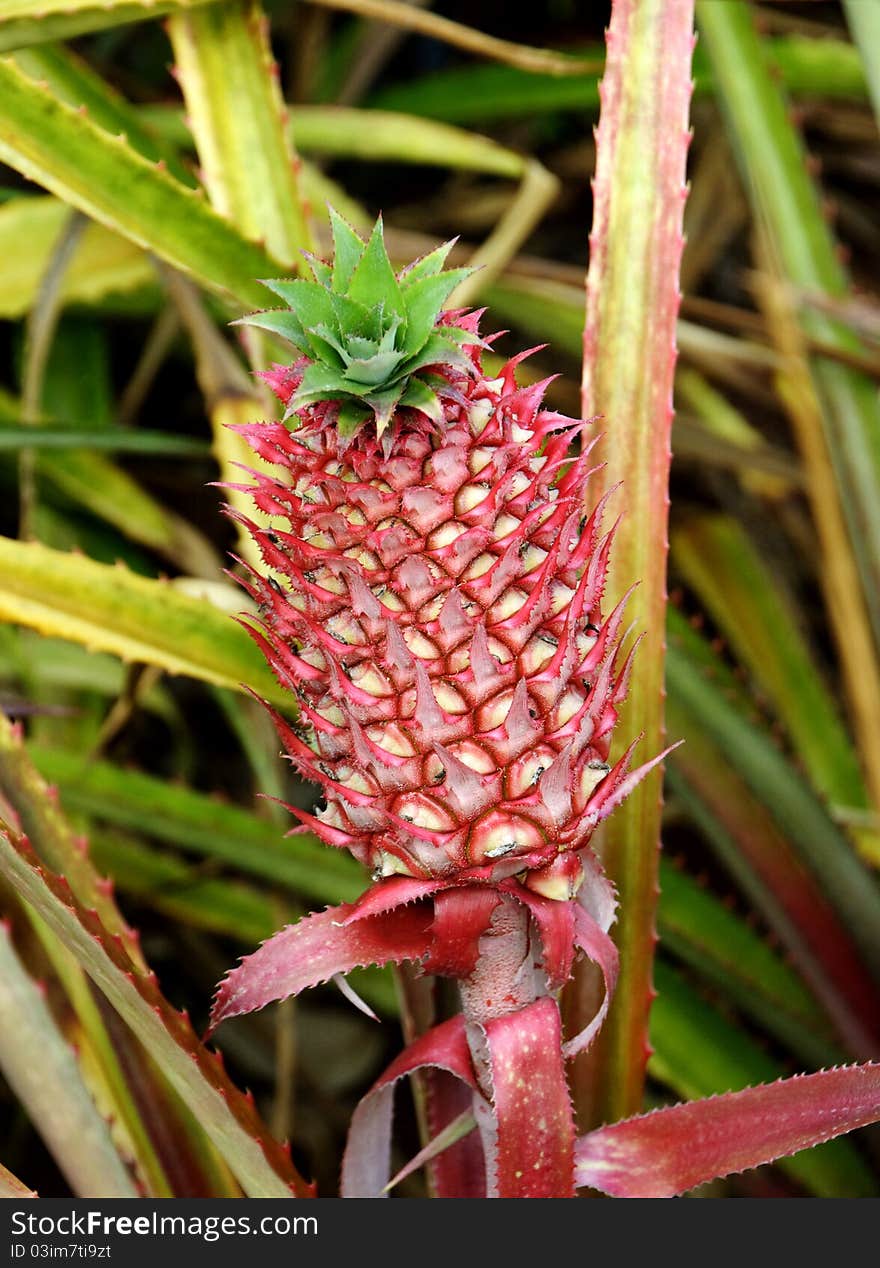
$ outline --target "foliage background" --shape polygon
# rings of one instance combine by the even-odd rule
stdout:
[[[305,165],[299,172],[321,243],[326,198],[363,226],[381,209],[401,262],[456,234],[462,259],[486,242],[471,301],[488,304],[500,354],[547,341],[525,368],[534,377],[560,373],[547,394],[554,407],[578,415],[583,302],[605,4],[550,3],[527,12],[492,2],[424,7],[493,37],[584,57],[595,69],[554,76],[498,63],[490,46],[467,51],[444,40],[307,3],[266,5],[279,79],[258,75],[262,37],[255,5],[164,6],[170,28],[128,4],[98,11],[12,0],[0,8],[0,159],[0,513],[0,703],[24,724],[31,753],[77,831],[88,832],[94,866],[111,878],[166,996],[203,1029],[214,984],[236,957],[299,912],[358,893],[357,867],[302,840],[281,840],[288,816],[258,791],[307,806],[315,795],[282,765],[267,721],[237,683],[272,691],[229,617],[244,604],[222,573],[237,542],[215,485],[236,455],[225,422],[265,415],[272,407],[247,369],[279,351],[231,333],[229,318],[260,303],[263,247],[289,270],[308,235],[286,165],[276,82]],[[668,772],[649,1104],[697,1096],[877,1052],[878,1040],[880,712],[876,518],[880,472],[878,255],[877,8],[870,2],[752,5],[704,0],[696,65],[673,450],[667,730],[685,739]],[[346,1125],[356,1101],[400,1044],[392,978],[371,971],[358,984],[385,1024],[360,1017],[333,987],[224,1028],[219,1040],[234,1080],[251,1089],[277,1136],[291,1136],[299,1168],[332,1194]],[[850,1139],[710,1188],[722,1196],[864,1196],[878,1191],[870,1139]],[[9,889],[0,892],[27,975],[43,981],[54,1021],[80,1054],[80,1078],[102,1096],[69,980]],[[0,1083],[2,1161],[46,1196],[67,1194],[72,1177],[42,1140],[35,1108]],[[1,791],[21,818],[21,773],[3,744]],[[231,229],[182,201],[181,187],[202,182]],[[39,113],[47,100],[89,105],[64,126]],[[414,1114],[402,1114],[401,1159],[419,1147]],[[134,150],[163,161],[157,183],[127,157]],[[70,552],[156,582],[142,589]],[[64,556],[15,546],[29,538]],[[400,1192],[422,1193],[417,1175]]]

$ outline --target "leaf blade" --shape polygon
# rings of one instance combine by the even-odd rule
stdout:
[[[244,683],[283,707],[290,707],[289,697],[278,685],[245,632],[226,613],[175,588],[172,584],[138,576],[119,566],[113,567],[40,545],[0,538],[0,618],[131,660],[156,665],[172,673],[181,673],[241,691]]]
[[[111,0],[107,3],[96,4],[94,0],[15,0],[5,0],[4,11],[0,20],[0,52],[28,45],[70,38],[90,32],[161,16],[178,8],[195,8],[212,0]]]
[[[606,1127],[583,1138],[578,1144],[576,1168],[581,1182],[620,1197],[673,1197],[709,1180],[764,1164],[877,1121],[880,1116],[880,1065],[870,1064],[804,1075],[706,1100],[674,1106]]]
[[[0,1068],[48,1146],[76,1196],[137,1198],[137,1191],[112,1142],[109,1127],[99,1113],[85,1084],[74,1053],[60,1032],[43,995],[25,971],[12,944],[9,926],[0,922]]]
[[[312,1196],[309,1188],[294,1169],[287,1153],[269,1136],[249,1102],[229,1082],[216,1059],[198,1041],[185,1017],[175,1012],[160,993],[154,978],[131,972],[131,962],[97,920],[81,910],[62,879],[40,869],[26,844],[0,833],[0,871],[11,886],[41,916],[82,965],[164,1071],[171,1084],[195,1114],[249,1196],[273,1197]]]
[[[614,604],[639,579],[627,613],[644,637],[619,722],[625,735],[643,735],[648,754],[664,749],[663,677],[666,554],[672,389],[679,287],[693,38],[693,3],[618,0],[612,11],[599,126],[583,352],[582,417],[605,416],[595,453],[602,466],[590,484],[590,497],[626,487],[626,513],[616,531],[606,594]],[[621,897],[616,939],[621,955],[620,984],[607,1021],[588,1061],[577,1069],[575,1099],[584,1124],[633,1113],[641,1106],[654,940],[662,776],[658,767],[615,814],[613,830],[603,836],[603,862]]]
[[[244,239],[229,223],[210,209],[195,191],[186,188],[117,137],[111,137],[87,117],[57,99],[21,71],[10,59],[0,59],[0,159],[91,217],[247,308],[259,307],[262,298],[256,278],[284,271],[259,246]]]
[[[742,1089],[783,1077],[788,1071],[733,1018],[720,1011],[660,957],[655,964],[658,995],[651,1016],[651,1040],[655,1050],[649,1062],[650,1075],[682,1099],[695,1100]],[[780,1161],[779,1168],[817,1197],[856,1197],[875,1196],[878,1187],[871,1170],[852,1142],[843,1139],[829,1142]]]
[[[716,6],[699,0],[698,18],[756,219],[766,228],[787,280],[796,286],[828,296],[845,296],[851,287],[809,171],[805,149],[791,121],[783,94],[773,77],[771,61],[757,33],[750,7],[739,2]],[[880,641],[880,412],[875,387],[865,374],[816,354],[810,357],[811,372],[822,404],[820,419],[840,491],[840,504],[847,524],[850,547],[858,567],[876,641]],[[866,352],[861,342],[842,321],[808,307],[801,313],[800,324],[806,334],[840,351]]]
[[[265,242],[268,251],[295,271],[303,272],[306,267],[301,252],[314,246],[301,191],[296,156],[285,122],[285,109],[278,84],[262,6],[253,0],[173,13],[167,26],[177,62],[177,78],[184,95],[190,128],[195,138],[203,179],[213,206],[236,225],[247,238]]]

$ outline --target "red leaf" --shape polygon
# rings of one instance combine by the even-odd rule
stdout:
[[[573,1197],[574,1124],[561,1050],[561,1023],[556,1002],[546,996],[521,1009],[485,1023],[485,1031],[496,1123],[494,1196],[512,1198]]]
[[[794,1077],[771,1084],[667,1108],[598,1129],[581,1138],[575,1147],[577,1183],[619,1197],[673,1197],[709,1180],[763,1164],[880,1120],[880,1064],[873,1063]]]
[[[431,910],[427,904],[417,904],[345,924],[352,911],[351,905],[345,904],[307,917],[277,933],[227,975],[217,991],[211,1014],[211,1031],[228,1018],[259,1009],[272,1002],[286,998],[328,980],[335,974],[372,964],[421,960],[431,948]]]
[[[608,1012],[616,984],[619,966],[619,957],[617,949],[613,942],[582,906],[576,906],[575,911],[575,945],[591,960],[599,966],[603,976],[605,991],[601,1005],[591,1020],[564,1045],[564,1056],[569,1059],[584,1051],[588,1048],[603,1025]]]
[[[435,1196],[439,1198],[459,1198],[466,1195],[473,1198],[486,1198],[485,1160],[479,1132],[473,1131],[432,1159],[429,1165],[433,1181]],[[436,1138],[464,1112],[473,1106],[473,1093],[470,1087],[443,1070],[431,1069],[424,1076],[430,1139]]]
[[[339,918],[346,924],[366,918],[374,917],[433,895],[437,890],[445,887],[448,882],[437,879],[425,880],[401,876],[394,876],[377,882],[360,895],[353,904],[346,908],[346,914]]]
[[[540,934],[542,950],[542,962],[550,990],[557,990],[570,976],[575,950],[575,902],[560,902],[532,893],[523,886],[518,886],[514,894],[529,910]]]
[[[383,1191],[390,1177],[392,1113],[395,1084],[404,1076],[427,1066],[445,1071],[474,1090],[476,1086],[463,1018],[457,1016],[429,1031],[411,1044],[388,1068],[358,1105],[352,1118],[342,1167],[341,1192],[343,1197],[386,1197]]]
[[[434,915],[432,927],[434,942],[430,957],[425,963],[425,971],[458,978],[466,978],[473,972],[479,956],[479,938],[487,932],[494,911],[500,900],[499,892],[486,887],[469,886],[437,894],[434,900]]]

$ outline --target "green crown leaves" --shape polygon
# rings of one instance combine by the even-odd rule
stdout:
[[[366,243],[331,207],[330,214],[334,246],[333,264],[309,258],[314,280],[270,280],[263,283],[284,301],[289,308],[260,312],[241,320],[284,337],[311,361],[287,409],[286,418],[307,405],[327,400],[340,402],[338,428],[343,437],[351,437],[373,416],[380,437],[399,407],[414,407],[439,423],[444,413],[436,390],[444,381],[427,373],[430,367],[453,366],[469,372],[473,366],[462,345],[480,342],[478,336],[456,327],[436,324],[442,307],[456,285],[473,270],[465,268],[442,271],[452,243],[446,243],[396,275],[386,252],[381,215]]]

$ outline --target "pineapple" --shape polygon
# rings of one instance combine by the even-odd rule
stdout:
[[[483,375],[479,314],[442,309],[465,270],[443,271],[449,244],[395,275],[386,252],[380,219],[366,243],[333,212],[333,264],[311,260],[314,279],[266,283],[287,305],[245,319],[291,341],[298,357],[264,375],[285,407],[284,419],[240,428],[262,463],[246,488],[272,528],[246,520],[267,569],[244,580],[260,614],[250,630],[299,706],[296,726],[275,715],[276,728],[295,767],[322,788],[325,805],[316,813],[292,812],[330,846],[351,850],[375,882],[357,905],[317,914],[280,933],[228,976],[215,1004],[214,1024],[364,962],[408,959],[461,980],[463,1020],[491,1029],[510,1015],[556,1037],[555,1121],[568,1118],[563,1149],[570,1162],[572,1137],[554,992],[566,980],[578,947],[603,967],[606,999],[591,1027],[568,1041],[568,1055],[585,1046],[601,1023],[614,981],[617,957],[607,932],[614,914],[614,896],[589,845],[592,832],[648,767],[628,773],[631,747],[611,766],[608,747],[633,655],[621,656],[624,600],[604,619],[600,604],[612,533],[601,534],[602,505],[584,513],[590,446],[581,442],[586,425],[541,407],[545,383],[517,387],[515,356],[494,379]],[[494,1093],[482,1072],[473,1089],[484,1101]]]

